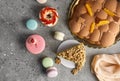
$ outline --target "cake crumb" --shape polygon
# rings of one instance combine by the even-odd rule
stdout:
[[[55,59],[55,63],[58,64],[62,63],[61,62],[60,58],[56,57]]]

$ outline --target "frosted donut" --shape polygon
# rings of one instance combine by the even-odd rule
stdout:
[[[54,37],[56,40],[63,41],[64,39],[65,34],[62,32],[60,32],[56,31],[54,35]]]
[[[39,18],[44,25],[50,27],[55,26],[57,24],[58,20],[58,11],[57,13],[56,9],[50,7],[46,7],[42,9],[39,14]]]

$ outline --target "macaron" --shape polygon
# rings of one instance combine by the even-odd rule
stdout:
[[[42,63],[43,67],[46,68],[52,67],[54,63],[52,58],[48,57],[44,57],[46,58],[43,58]]]
[[[32,35],[27,38],[26,43],[26,47],[29,52],[33,54],[40,54],[42,51],[43,53],[43,51],[45,48],[45,41],[43,37],[39,35],[35,34],[36,35]]]
[[[56,31],[54,35],[54,37],[56,40],[63,41],[64,39],[65,34],[62,32]]]
[[[48,1],[46,0],[36,0],[37,2],[41,4],[44,4]]]
[[[46,72],[47,72],[47,76],[51,78],[53,78],[57,76],[58,74],[57,68],[55,67],[49,67]]]
[[[29,19],[28,21],[27,19],[26,26],[29,30],[36,30],[38,26],[38,25],[37,21],[33,19]]]

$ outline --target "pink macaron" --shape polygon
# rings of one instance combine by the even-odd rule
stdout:
[[[47,76],[51,78],[53,78],[57,76],[58,74],[57,68],[55,67],[49,67],[46,72],[47,72]]]
[[[26,47],[29,52],[33,54],[40,54],[42,51],[43,53],[43,51],[45,48],[45,41],[43,37],[39,35],[35,34],[36,35],[32,35],[27,38],[26,43]]]

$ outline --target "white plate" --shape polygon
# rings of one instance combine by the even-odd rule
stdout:
[[[76,40],[67,40],[63,42],[59,45],[59,46],[57,50],[57,52],[60,52],[64,50],[72,47],[79,44],[80,43]],[[59,57],[61,61],[61,64],[68,68],[75,68],[75,63],[71,61],[65,59],[61,57]]]

